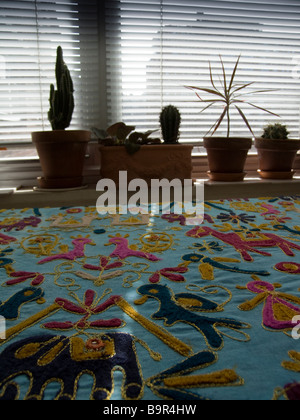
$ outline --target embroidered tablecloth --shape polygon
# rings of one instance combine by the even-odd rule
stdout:
[[[300,225],[300,197],[257,198],[205,202],[205,222],[193,225],[187,224],[185,215],[169,214],[126,216],[99,216],[95,207],[39,208],[0,211],[0,399],[39,399],[184,400],[219,399],[234,400],[257,399],[300,399]]]

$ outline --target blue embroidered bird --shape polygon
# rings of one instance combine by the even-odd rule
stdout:
[[[43,290],[40,288],[36,288],[30,287],[26,288],[10,297],[7,301],[3,302],[0,301],[0,316],[4,317],[7,320],[14,320],[18,318],[20,309],[23,304],[34,301],[38,301],[43,298],[44,294]]]
[[[236,266],[230,266],[224,263],[239,263],[240,261],[236,259],[219,257],[211,258],[206,256],[202,254],[195,253],[193,254],[188,254],[183,256],[182,259],[184,261],[183,265],[187,267],[191,263],[199,263],[199,271],[203,280],[214,280],[214,269],[218,269],[241,274],[250,275],[268,276],[271,274],[267,271],[263,270],[245,270],[240,268]]]
[[[7,266],[11,265],[15,261],[11,260],[13,259],[7,258],[7,255],[13,252],[13,249],[12,249],[8,248],[10,249],[0,250],[0,268],[7,268]],[[0,238],[0,244],[1,242],[1,236]]]
[[[166,286],[160,285],[147,285],[139,287],[138,291],[143,297],[134,303],[140,305],[146,302],[149,298],[153,298],[159,301],[160,305],[159,311],[152,315],[152,318],[156,320],[164,320],[166,326],[172,326],[179,322],[186,323],[193,327],[203,334],[208,346],[216,350],[220,350],[223,346],[223,338],[217,327],[225,327],[234,330],[240,330],[243,328],[250,328],[250,325],[238,321],[233,319],[223,318],[215,318],[208,316],[199,314],[199,311],[207,312],[220,311],[219,305],[209,300],[198,295],[186,293],[175,295],[172,290]],[[198,313],[193,313],[196,309]],[[187,303],[190,299],[190,304]]]

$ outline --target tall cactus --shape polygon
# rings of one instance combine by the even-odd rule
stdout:
[[[51,83],[50,90],[50,109],[48,114],[48,118],[51,124],[53,130],[64,130],[69,127],[72,119],[74,108],[74,88],[72,79],[68,68],[64,61],[62,48],[60,46],[57,48],[56,73],[57,90],[55,90],[55,86]]]
[[[160,117],[160,123],[162,131],[162,135],[165,143],[170,144],[178,143],[179,135],[179,131],[181,123],[181,115],[178,109],[174,105],[170,105],[163,108]]]

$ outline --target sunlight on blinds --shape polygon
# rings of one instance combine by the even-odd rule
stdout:
[[[181,141],[199,141],[220,114],[220,109],[216,108],[207,113],[199,115],[202,107],[194,94],[185,88],[186,84],[210,88],[209,61],[217,81],[221,77],[220,54],[223,58],[227,72],[231,74],[238,56],[242,55],[235,83],[255,82],[255,90],[276,89],[276,91],[254,95],[253,102],[260,107],[268,109],[281,116],[283,122],[287,124],[293,137],[299,137],[300,81],[300,2],[296,0],[264,0],[260,1],[236,0],[189,0],[184,2],[177,0],[109,0],[106,6],[108,89],[109,116],[111,123],[122,120],[141,129],[154,129],[159,127],[158,116],[162,106],[172,104],[178,107],[182,114]],[[252,125],[256,135],[261,135],[263,125],[277,118],[250,107],[245,107],[245,112]],[[233,135],[249,136],[250,133],[238,114],[232,116]],[[226,135],[225,124],[220,127],[218,135]]]
[[[1,0],[0,7],[0,142],[26,142],[31,141],[31,132],[51,129],[48,119],[50,83],[55,83],[55,73],[56,51],[58,45],[62,46],[64,53],[64,58],[70,70],[75,86],[75,111],[70,129],[89,128],[95,121],[97,112],[98,90],[96,83],[92,82],[91,75],[95,77],[98,62],[96,41],[98,41],[98,17],[95,11],[97,0],[80,1],[64,0],[17,0]],[[90,54],[89,75],[85,73],[87,66],[86,54]]]

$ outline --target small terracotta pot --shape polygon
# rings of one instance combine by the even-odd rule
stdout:
[[[259,164],[259,173],[262,178],[275,179],[292,179],[294,174],[293,167],[298,150],[300,150],[300,140],[270,140],[262,138],[257,138],[255,141],[255,146],[258,152]]]
[[[208,161],[210,170],[209,175],[212,180],[228,182],[239,181],[243,180],[246,174],[244,171],[246,161],[248,153],[252,146],[252,138],[237,138],[215,137],[210,137],[208,138],[204,138],[204,146],[207,151]]]
[[[44,177],[39,179],[39,184],[41,188],[57,189],[64,188],[74,188],[82,186],[84,161],[88,143],[91,138],[91,132],[82,130],[68,131],[59,130],[55,131],[36,132],[32,133],[32,140],[36,147],[39,157]]]

